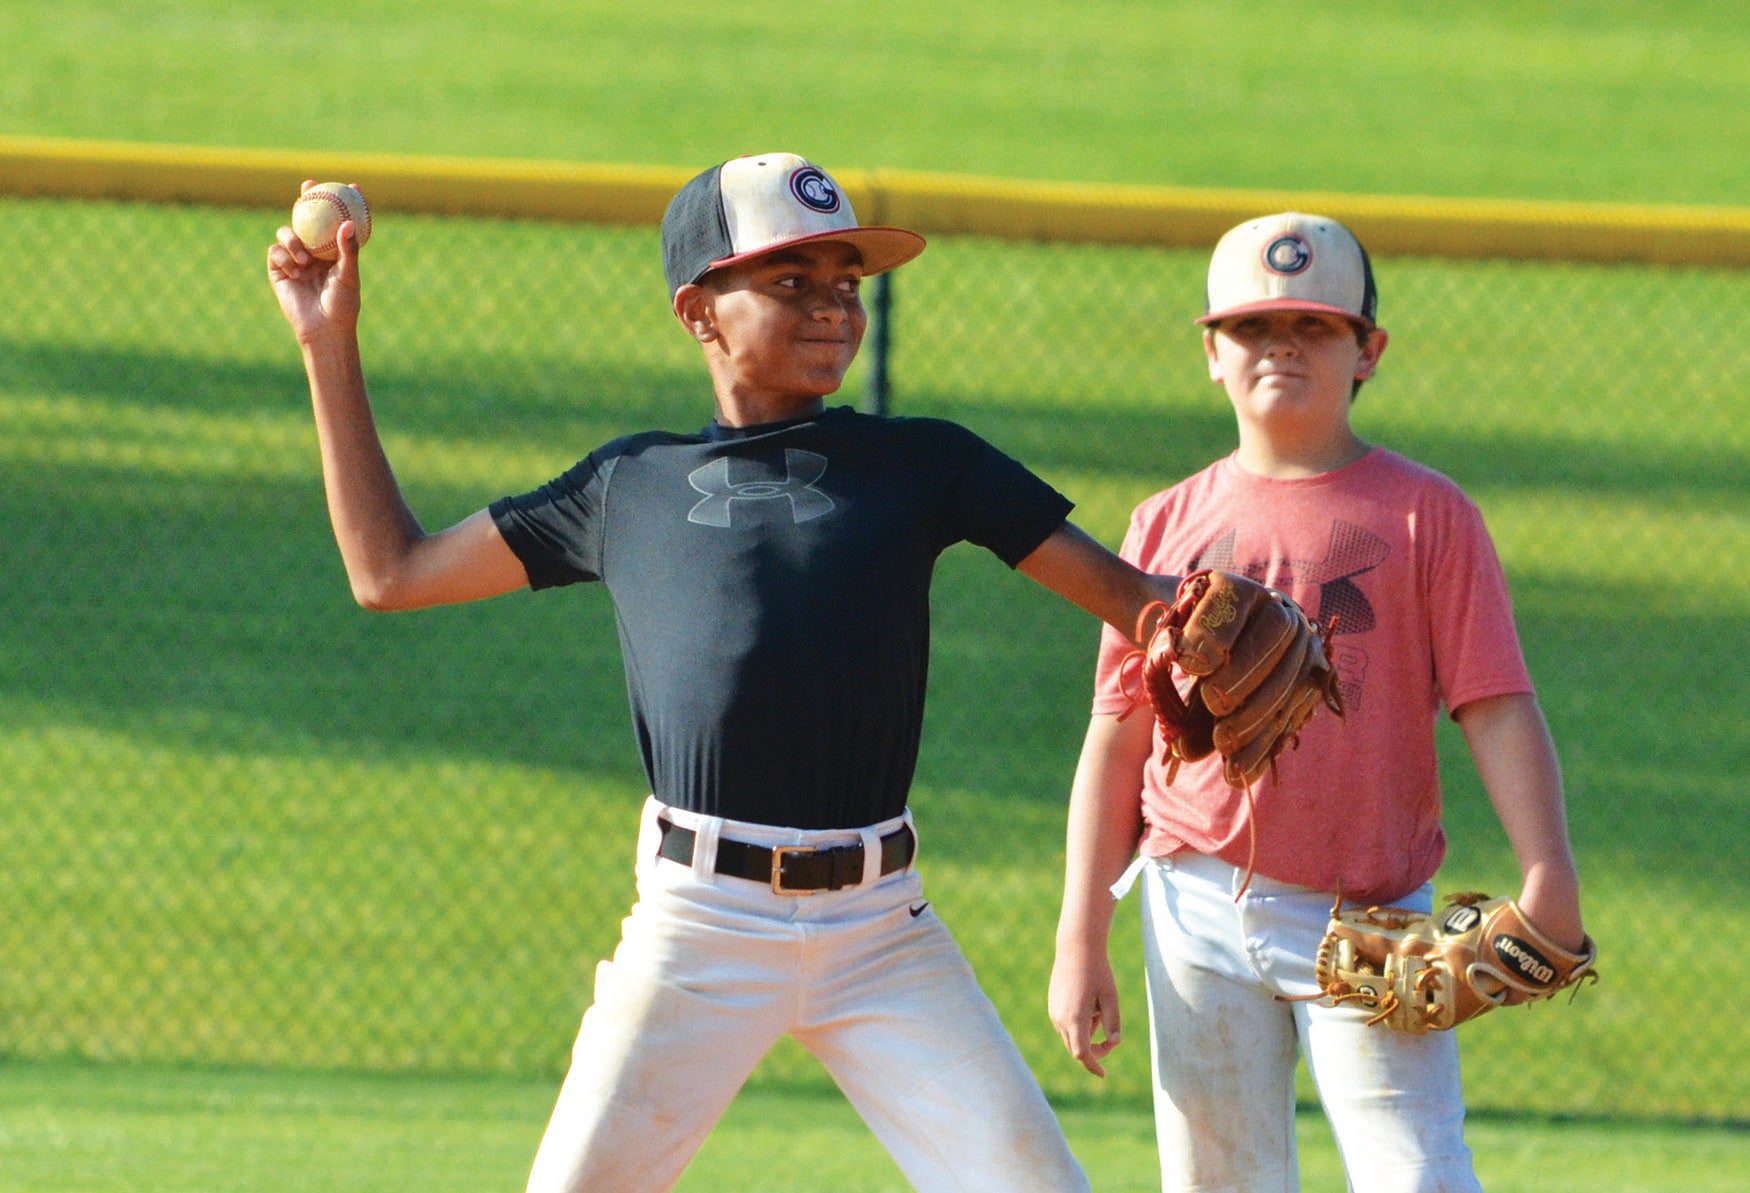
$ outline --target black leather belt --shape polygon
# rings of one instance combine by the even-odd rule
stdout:
[[[863,880],[865,849],[861,842],[830,847],[782,846],[772,848],[726,839],[718,840],[715,873],[767,884],[775,893],[806,895],[858,885]],[[880,875],[886,875],[907,867],[915,853],[915,838],[909,826],[905,826],[880,838],[881,854]],[[695,831],[661,820],[658,856],[686,865],[692,864],[696,835]]]

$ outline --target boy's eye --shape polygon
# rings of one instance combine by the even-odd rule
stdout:
[[[1311,341],[1329,338],[1345,333],[1345,329],[1339,321],[1309,314],[1295,318],[1291,321],[1279,322],[1259,317],[1246,317],[1223,324],[1221,329],[1236,341],[1252,342],[1276,335]]]

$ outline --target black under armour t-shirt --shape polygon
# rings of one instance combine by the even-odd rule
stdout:
[[[905,806],[920,742],[928,662],[929,586],[938,554],[961,540],[984,546],[1013,568],[1064,522],[1072,503],[1026,469],[963,427],[937,419],[874,417],[843,407],[798,420],[746,428],[712,425],[694,436],[651,431],[612,441],[537,491],[493,502],[490,513],[537,589],[599,579],[607,584],[615,606],[634,727],[652,792],[665,804],[739,820],[804,828],[858,827],[898,816]]]

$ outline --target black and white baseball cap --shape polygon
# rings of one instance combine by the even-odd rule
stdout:
[[[1305,213],[1284,212],[1251,220],[1230,230],[1220,239],[1212,255],[1207,280],[1207,313],[1195,322],[1204,325],[1251,313],[1278,310],[1298,310],[1341,315],[1372,329],[1376,326],[1377,294],[1369,257],[1355,236],[1337,220]]]
[[[739,157],[701,173],[678,192],[666,211],[661,228],[664,266],[671,295],[712,269],[729,265],[790,245],[823,240],[848,242],[861,251],[865,277],[888,271],[916,257],[925,247],[923,236],[892,227],[861,227],[839,185],[823,169],[792,153],[774,153]]]

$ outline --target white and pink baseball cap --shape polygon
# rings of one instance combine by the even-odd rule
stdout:
[[[1254,219],[1229,230],[1218,242],[1211,259],[1207,282],[1207,313],[1195,322],[1202,325],[1257,312],[1288,310],[1337,314],[1372,329],[1376,326],[1377,294],[1369,257],[1355,236],[1343,224],[1327,217],[1296,212],[1285,212]]]
[[[674,196],[661,224],[664,267],[671,295],[684,285],[698,281],[706,272],[795,244],[825,240],[850,243],[861,252],[865,277],[888,271],[916,257],[926,247],[922,235],[896,227],[860,226],[839,185],[823,169],[792,153],[772,153],[737,158],[700,173]]]

